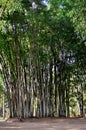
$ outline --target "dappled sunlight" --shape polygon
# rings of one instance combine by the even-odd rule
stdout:
[[[15,128],[19,129],[22,127],[17,127],[13,126],[15,127],[8,126],[6,127],[0,127],[0,128],[9,129],[7,128],[12,129],[14,128],[17,129]]]
[[[41,119],[31,119],[23,120],[23,122],[20,122],[17,120],[10,119],[10,122],[9,120],[7,121],[0,122],[0,130],[86,130],[86,119],[82,118],[78,119],[79,118],[73,118],[61,119],[57,118],[59,119],[44,118],[39,118]]]

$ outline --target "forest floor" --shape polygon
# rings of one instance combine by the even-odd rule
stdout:
[[[60,118],[61,119],[57,118],[37,118],[39,119],[35,118],[31,118],[26,120],[25,120],[21,122],[20,122],[16,119],[10,119],[6,121],[2,120],[0,120],[0,130],[86,130],[86,119],[82,118],[66,118],[68,119]]]

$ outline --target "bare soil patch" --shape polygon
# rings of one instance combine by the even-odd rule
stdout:
[[[86,130],[86,119],[84,118],[65,118],[67,119],[63,118],[58,119],[60,118],[31,118],[24,120],[21,122],[17,119],[16,118],[14,119],[10,119],[6,121],[0,121],[0,130]]]

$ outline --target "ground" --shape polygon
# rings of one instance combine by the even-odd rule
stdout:
[[[86,130],[86,119],[80,118],[70,118],[66,119],[62,118],[61,119],[55,118],[43,118],[39,119],[41,118],[36,119],[34,118],[30,118],[30,119],[22,121],[23,122],[20,122],[16,119],[10,119],[6,121],[2,120],[0,120],[0,130]]]

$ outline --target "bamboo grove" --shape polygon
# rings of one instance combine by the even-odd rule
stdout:
[[[10,112],[10,117],[26,118],[33,117],[54,117],[52,116],[61,117],[61,116],[70,117],[71,115],[78,116],[85,116],[86,108],[86,47],[86,27],[85,23],[86,19],[86,15],[85,0],[82,0],[82,2],[79,0],[76,2],[72,0],[63,0],[65,1],[58,0],[50,1],[49,4],[50,7],[46,7],[41,4],[40,5],[40,1],[35,1],[37,5],[37,8],[32,8],[31,2],[28,0],[11,0],[5,1],[7,0],[1,0],[0,3],[0,63],[1,67],[0,72],[3,79],[4,84],[5,88],[5,92],[7,96]],[[77,105],[79,110],[78,114],[72,109]]]

